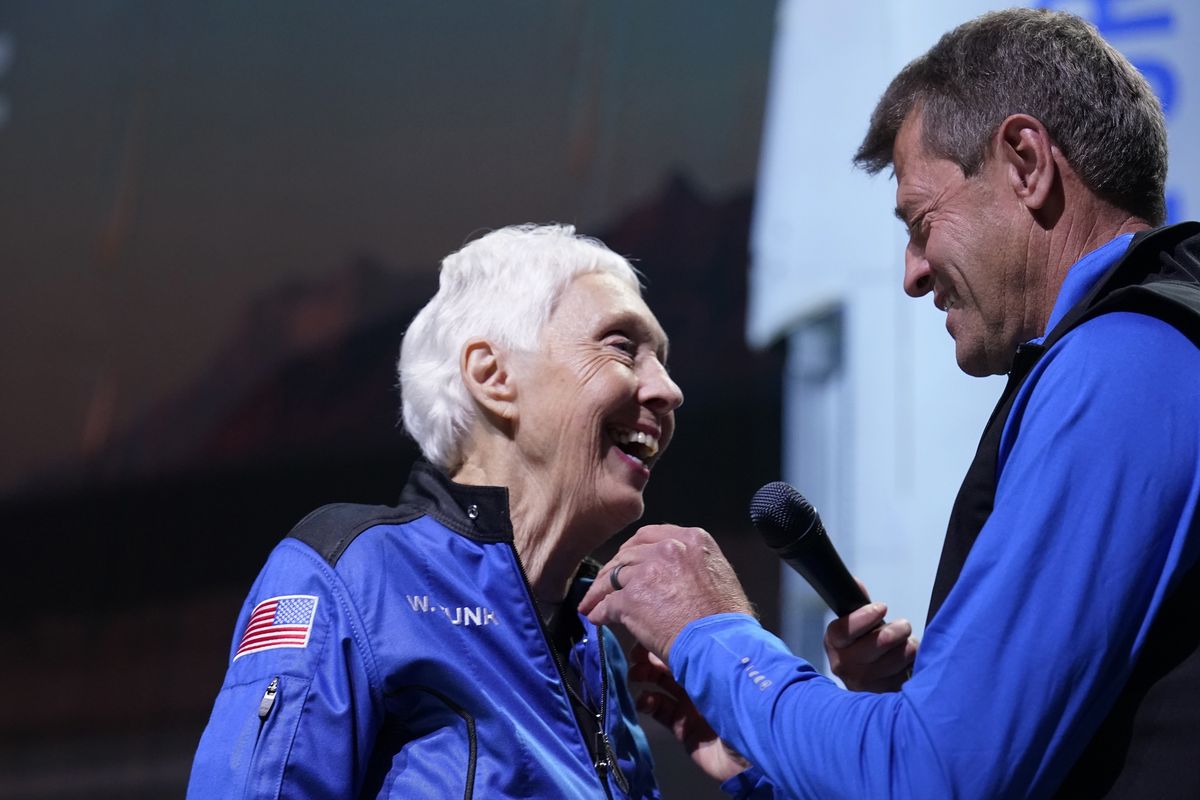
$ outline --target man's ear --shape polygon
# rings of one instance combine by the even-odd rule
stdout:
[[[1026,114],[1014,114],[1005,119],[1000,125],[996,136],[993,140],[993,156],[1004,170],[1010,187],[1021,202],[1035,214],[1048,212],[1054,215],[1059,193],[1059,167],[1055,157],[1054,144],[1045,126],[1037,119]]]
[[[488,340],[476,338],[470,340],[464,345],[460,362],[460,374],[468,392],[485,413],[494,420],[516,420],[516,386],[507,367],[506,353]]]

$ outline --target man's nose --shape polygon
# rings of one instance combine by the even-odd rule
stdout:
[[[933,288],[933,276],[927,260],[923,252],[910,243],[905,251],[905,271],[903,284],[905,292],[910,296],[915,298],[920,297],[930,292]]]

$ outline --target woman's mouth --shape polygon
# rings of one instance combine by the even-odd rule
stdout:
[[[622,452],[647,468],[651,466],[659,452],[659,438],[646,432],[611,425],[606,432]]]

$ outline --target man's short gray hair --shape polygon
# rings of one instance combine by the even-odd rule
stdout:
[[[595,239],[577,235],[570,225],[520,225],[493,231],[446,257],[442,263],[437,294],[416,314],[403,339],[398,366],[404,426],[430,462],[452,473],[464,462],[464,442],[478,411],[460,376],[460,358],[467,340],[476,337],[485,338],[500,346],[535,350],[543,327],[570,281],[581,274],[600,272],[615,276],[641,295],[639,277],[628,261]]]
[[[894,143],[902,122],[915,110],[922,115],[924,145],[932,155],[956,162],[969,177],[982,167],[991,138],[1004,118],[1022,112],[1040,120],[1071,166],[1094,195],[1154,225],[1165,219],[1167,148],[1165,124],[1161,106],[1144,77],[1087,22],[1071,14],[1040,9],[1017,8],[986,14],[945,34],[932,49],[906,66],[892,81],[873,112],[868,131],[854,158],[856,164],[874,174],[892,163]]]

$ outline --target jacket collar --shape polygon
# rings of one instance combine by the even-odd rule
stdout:
[[[459,484],[452,481],[440,470],[426,461],[418,461],[413,468],[408,482],[401,495],[401,504],[413,507],[434,518],[449,528],[471,539],[488,542],[511,542],[513,537],[507,488],[499,486],[478,486]]]

